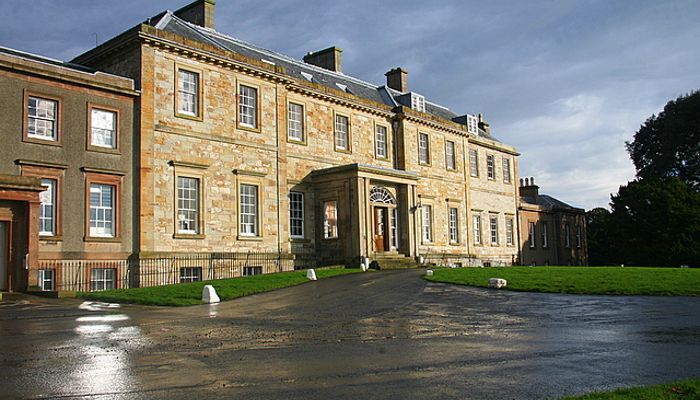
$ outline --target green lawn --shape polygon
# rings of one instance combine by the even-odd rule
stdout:
[[[109,290],[96,292],[79,292],[78,297],[88,300],[108,302],[164,306],[186,306],[204,303],[201,301],[203,288],[207,283],[213,285],[219,297],[223,301],[246,295],[277,289],[302,283],[309,281],[305,271],[298,271],[227,279],[143,288]],[[323,269],[315,270],[317,278],[321,279],[347,273],[361,272],[361,269]]]
[[[508,280],[505,289],[517,291],[582,294],[647,295],[670,296],[700,296],[700,269],[682,268],[613,267],[505,267],[473,268],[468,267],[449,269],[435,269],[433,276],[424,277],[432,281],[486,287],[490,278],[500,278]]]
[[[700,400],[700,379],[696,378],[694,379],[686,380],[672,383],[646,387],[625,388],[609,392],[595,393],[588,394],[578,397],[565,397],[559,400],[659,400]]]

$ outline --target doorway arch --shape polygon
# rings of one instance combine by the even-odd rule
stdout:
[[[372,207],[373,227],[373,248],[375,252],[381,252],[395,250],[398,248],[398,234],[397,202],[395,197],[388,189],[378,186],[371,187],[369,199]]]

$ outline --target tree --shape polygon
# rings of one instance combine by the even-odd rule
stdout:
[[[621,187],[617,195],[612,196],[611,211],[608,227],[616,242],[616,256],[620,262],[628,265],[676,267],[685,264],[700,266],[700,194],[676,177],[656,179],[652,178],[635,180]]]
[[[695,189],[700,189],[700,91],[695,91],[688,95],[684,95],[675,100],[668,102],[662,112],[649,118],[636,133],[632,142],[626,142],[626,148],[636,168],[636,176],[643,179],[648,178],[659,178],[675,176]]]
[[[587,219],[586,230],[587,234],[588,254],[588,261],[589,265],[594,266],[619,265],[620,263],[617,253],[616,242],[616,238],[613,234],[613,228],[610,222],[611,214],[606,208],[599,207],[588,211],[586,215]]]

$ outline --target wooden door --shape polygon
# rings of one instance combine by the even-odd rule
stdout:
[[[389,250],[388,246],[389,240],[389,232],[388,228],[389,224],[388,215],[388,209],[385,207],[374,207],[374,248],[376,252],[385,251]]]

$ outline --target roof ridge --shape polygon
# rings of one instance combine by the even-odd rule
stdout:
[[[231,41],[247,48],[251,50],[270,55],[271,57],[275,57],[304,68],[324,74],[352,81],[356,84],[360,84],[367,87],[377,90],[382,85],[377,85],[347,74],[340,72],[331,70],[311,64],[302,61],[292,57],[251,43],[234,37],[221,32],[215,29],[201,26],[185,20],[171,13],[172,19],[177,21],[186,25],[191,29],[197,32],[197,34],[217,43],[223,48],[230,50],[227,46],[216,39],[222,39]],[[211,37],[206,36],[200,31],[206,31]]]

